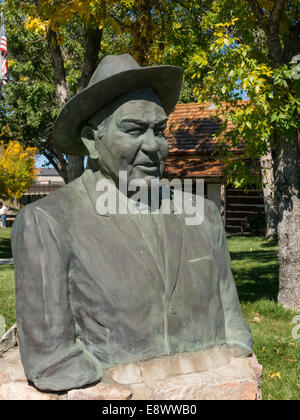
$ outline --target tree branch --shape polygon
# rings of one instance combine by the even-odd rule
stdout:
[[[43,153],[42,153],[48,160],[58,172],[59,172],[59,171],[56,159],[51,154],[51,153],[46,152],[48,151],[43,151]]]
[[[68,99],[68,95],[66,83],[66,78],[65,71],[64,62],[60,46],[58,45],[56,32],[51,29],[49,29],[47,33],[47,40],[50,51],[51,59],[52,63],[56,95],[58,99],[60,109],[66,103]]]
[[[66,184],[69,182],[68,175],[68,170],[67,163],[62,153],[54,149],[48,152],[45,150],[41,153],[45,156],[58,172],[63,179]]]

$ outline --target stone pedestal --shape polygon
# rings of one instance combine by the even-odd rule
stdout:
[[[262,366],[258,364],[256,357],[244,358],[231,357],[230,352],[225,348],[216,347],[209,350],[193,353],[184,353],[173,356],[154,359],[145,362],[112,368],[102,380],[113,386],[122,386],[131,391],[133,400],[261,400],[261,392]]]
[[[18,348],[14,342],[14,346],[0,355],[0,400],[55,400],[59,399],[70,400],[257,400],[261,399],[261,388],[262,366],[258,364],[256,357],[244,358],[233,357],[227,347],[221,346],[195,353],[184,353],[173,356],[157,358],[143,362],[119,366],[109,369],[101,383],[92,386],[60,393],[41,392],[33,386],[29,385],[23,371]]]

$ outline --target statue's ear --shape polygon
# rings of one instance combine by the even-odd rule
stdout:
[[[91,126],[86,125],[82,130],[81,133],[81,139],[88,152],[89,157],[92,159],[97,159],[99,158],[99,154],[95,146],[96,146],[94,128]]]

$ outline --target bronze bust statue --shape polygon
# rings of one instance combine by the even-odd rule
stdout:
[[[148,184],[162,176],[169,147],[163,133],[168,116],[176,104],[181,86],[182,70],[172,66],[140,67],[129,54],[118,56],[107,56],[100,63],[87,88],[70,100],[61,112],[55,124],[54,143],[63,152],[89,156],[92,165],[82,176],[54,193],[23,208],[13,226],[12,243],[15,266],[17,320],[21,357],[27,378],[41,390],[66,390],[99,381],[107,367],[183,352],[193,352],[219,345],[235,348],[238,354],[248,356],[253,351],[250,331],[242,315],[232,274],[224,229],[218,210],[212,202],[204,200],[204,220],[199,226],[189,226],[184,223],[184,214],[101,214],[96,210],[99,193],[96,188],[100,179],[111,179],[117,191],[120,183],[118,173],[123,170],[129,182],[140,178]]]

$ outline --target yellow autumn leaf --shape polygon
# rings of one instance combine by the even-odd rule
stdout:
[[[8,66],[9,68],[13,67],[16,63],[16,60],[12,59],[8,59]]]
[[[276,378],[281,379],[281,375],[280,372],[276,372],[272,371],[269,373],[269,376],[271,379]]]
[[[38,35],[38,33],[45,34],[49,25],[49,20],[43,21],[39,18],[41,17],[35,17],[27,16],[27,17],[24,24],[26,30],[30,31],[34,30]]]

